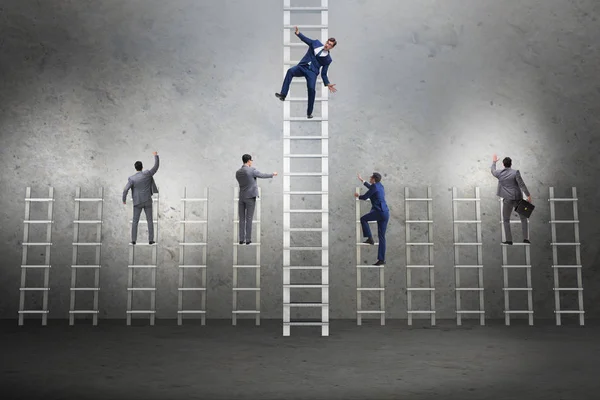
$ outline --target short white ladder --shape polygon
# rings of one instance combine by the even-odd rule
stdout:
[[[357,325],[362,325],[362,319],[364,315],[379,315],[381,325],[385,325],[385,288],[384,265],[379,265],[361,264],[362,258],[361,251],[363,246],[371,246],[363,242],[362,229],[360,220],[361,216],[361,200],[356,196],[355,206],[356,214],[356,265],[357,269],[356,273],[357,287]],[[379,294],[379,310],[372,309],[366,310],[362,309],[363,301],[362,296],[363,292],[374,292]],[[369,271],[375,268],[378,272],[379,286],[367,287],[362,287],[362,270]],[[360,195],[360,187],[356,187],[356,193]],[[370,224],[377,224],[377,221],[369,221]],[[374,246],[378,246],[380,242],[375,242]]]
[[[425,198],[411,198],[409,192],[409,188],[405,186],[405,216],[406,220],[405,225],[406,241],[405,245],[406,259],[406,277],[407,305],[408,325],[412,325],[414,314],[426,314],[430,315],[431,325],[435,325],[436,321],[435,298],[435,294],[433,236],[433,200],[431,187],[427,187],[427,194]],[[413,292],[429,292],[430,296],[430,310],[416,310],[412,308]],[[429,280],[429,286],[425,287],[412,287],[412,269],[427,269]],[[427,232],[428,238],[428,242],[411,242],[411,230],[410,225],[424,224],[428,227]],[[411,249],[414,247],[421,247],[425,245],[428,249],[427,256],[427,264],[413,264],[411,258]],[[427,206],[427,211],[425,219],[411,219],[410,208],[410,204],[416,202],[426,202]]]
[[[206,324],[207,256],[208,228],[208,203],[209,195],[208,188],[204,189],[202,197],[196,198],[187,197],[187,188],[184,187],[181,200],[182,204],[182,218],[180,225],[179,259],[178,272],[178,306],[177,317],[178,325],[182,325],[184,316],[200,315],[202,325]],[[200,308],[184,308],[184,292],[200,293]],[[203,206],[200,219],[187,219],[186,212],[188,203],[199,203]],[[188,225],[195,226],[200,225],[200,242],[195,241],[191,242],[186,241],[186,229]],[[186,264],[185,257],[187,248],[192,249],[199,248],[200,258],[200,264]],[[199,286],[190,287],[185,285],[186,272],[192,273],[200,270],[200,282]],[[193,253],[198,254],[195,250]]]
[[[74,200],[75,204],[74,226],[71,273],[69,325],[75,325],[76,315],[92,315],[92,322],[95,327],[98,324],[100,280],[102,233],[103,209],[103,188],[99,188],[98,197],[92,198],[87,198],[81,197],[81,187],[77,187]],[[76,294],[79,292],[89,292],[90,290],[93,294],[92,307],[87,309],[76,309]],[[81,202],[86,202],[97,203],[96,219],[92,220],[81,219]],[[82,270],[94,270],[94,283],[92,287],[78,285],[77,280],[77,271]],[[79,249],[84,246],[94,247],[95,253],[95,259],[93,264],[85,264],[80,262],[79,257]],[[81,226],[94,226],[96,229],[96,240],[93,242],[80,242]]]
[[[551,217],[550,224],[552,237],[553,267],[554,285],[555,311],[556,326],[561,325],[561,316],[564,314],[574,314],[579,315],[579,325],[584,325],[583,285],[582,276],[581,246],[579,232],[578,207],[577,203],[578,201],[576,187],[572,187],[572,198],[555,198],[554,187],[549,187],[549,197]],[[559,281],[559,269],[576,269],[577,287],[561,287]],[[573,220],[556,220],[555,202],[568,202],[572,203],[573,211]],[[577,292],[578,298],[578,309],[564,310],[561,307],[560,296],[562,292],[573,292]],[[571,243],[559,242],[557,238],[557,225],[566,225],[573,225],[574,241]],[[575,264],[571,265],[559,264],[558,256],[559,248],[572,247],[575,251]]]
[[[233,241],[233,284],[232,293],[233,299],[232,306],[232,325],[237,325],[238,316],[245,315],[254,315],[256,326],[260,325],[261,299],[261,242],[261,198],[262,192],[259,186],[258,193],[253,220],[253,235],[256,239],[256,242],[251,242],[250,245],[243,244],[239,244],[238,231],[240,222],[238,206],[239,196],[239,187],[234,187],[234,218]],[[243,246],[251,246],[256,250],[254,264],[244,264],[239,262],[239,248]],[[255,293],[255,309],[239,309],[238,299],[239,293]],[[255,271],[254,279],[255,278],[254,286],[245,285],[241,287],[239,286],[239,273],[243,270]],[[252,238],[245,239],[251,241]]]
[[[485,325],[484,296],[483,267],[483,245],[482,241],[480,191],[479,187],[475,187],[474,193],[474,197],[459,197],[457,188],[453,186],[452,191],[453,219],[454,254],[455,286],[456,308],[456,315],[457,325],[462,325],[462,316],[472,314],[479,315],[480,325]],[[475,310],[467,310],[462,308],[462,301],[461,294],[464,292],[474,292],[478,293],[479,301],[479,308]],[[461,276],[460,274],[463,269],[477,269],[477,287],[463,287],[461,284]],[[461,264],[460,259],[460,249],[464,247],[474,247],[476,248],[477,259],[476,264]],[[459,226],[474,225],[476,229],[475,242],[459,242],[460,236]],[[475,209],[475,219],[463,219],[459,218],[459,203],[474,203]]]
[[[150,325],[155,325],[156,305],[156,280],[157,258],[158,228],[159,193],[153,195],[153,224],[155,225],[154,234],[156,243],[149,245],[147,236],[143,237],[145,241],[139,241],[141,235],[138,230],[138,239],[135,245],[129,244],[128,286],[127,287],[128,294],[127,301],[127,326],[131,325],[132,319],[132,315],[149,315]],[[150,292],[150,305],[148,309],[133,309],[133,296],[134,292]],[[140,246],[149,246],[151,249],[151,260],[150,264],[135,264],[136,254],[135,248]],[[144,287],[134,286],[134,270],[147,270],[150,269],[150,284]],[[139,224],[147,224],[147,221],[140,218]],[[134,222],[130,219],[130,225]]]
[[[52,239],[53,210],[54,200],[54,187],[48,187],[48,198],[31,198],[31,187],[26,187],[25,206],[24,229],[22,247],[22,253],[20,293],[18,326],[24,325],[24,316],[35,314],[42,316],[42,325],[47,325],[47,317],[49,312],[48,305],[49,275],[51,255]],[[27,264],[28,254],[29,247],[45,247],[45,259],[44,264],[40,265]],[[48,204],[47,220],[31,220],[31,202],[44,202]],[[25,309],[25,292],[42,292],[42,309]],[[43,287],[31,287],[27,285],[26,272],[30,269],[43,269]],[[45,242],[30,242],[30,236],[29,227],[33,224],[47,225]]]
[[[513,240],[513,245],[510,245],[501,243],[502,251],[503,288],[504,296],[504,304],[505,324],[510,326],[511,316],[514,314],[524,314],[528,315],[528,321],[529,325],[533,325],[533,313],[532,279],[531,268],[530,245],[522,242],[517,242]],[[507,246],[523,246],[525,250],[525,264],[508,264],[508,255]],[[527,292],[528,305],[527,309],[510,309],[510,296],[511,292]],[[517,287],[509,285],[509,277],[508,270],[520,270],[524,269],[526,273],[526,287]],[[502,232],[502,242],[506,241],[506,236],[502,219],[503,198],[499,199],[501,221],[500,221]],[[521,224],[520,220],[511,220],[510,224]]]
[[[283,201],[284,206],[283,247],[283,336],[290,336],[291,326],[306,326],[321,327],[321,336],[329,336],[329,286],[328,195],[328,90],[319,76],[316,85],[321,87],[321,96],[316,98],[316,102],[320,102],[321,115],[310,119],[306,119],[306,84],[304,79],[294,79],[291,83],[303,85],[292,85],[292,92],[300,91],[304,94],[286,98],[283,107],[283,134],[284,152],[283,184],[284,188]],[[303,53],[307,46],[299,41],[291,42],[292,30],[296,27],[292,22],[292,15],[306,14],[310,15],[316,13],[320,18],[320,24],[309,25],[297,24],[300,30],[320,31],[321,42],[328,40],[328,0],[320,0],[321,7],[291,7],[291,0],[283,0],[283,43],[284,49],[283,76],[289,67],[298,62],[291,59],[291,48],[298,47]],[[291,241],[292,232],[312,232],[321,234],[321,246],[300,246]],[[321,320],[292,320],[291,309],[298,310],[308,308],[321,309]],[[301,302],[292,300],[291,290],[318,290],[321,294],[320,302],[316,301]],[[306,209],[292,208],[292,204],[297,204],[291,199],[302,199],[304,195],[320,197],[321,203],[319,208]],[[320,282],[300,282],[296,277],[292,283],[291,271],[308,274],[312,271],[320,271]],[[320,141],[320,153],[311,152],[293,153],[291,149],[308,141]],[[295,168],[296,161],[318,159],[321,163],[321,170],[312,172]],[[321,215],[321,227],[308,227],[295,221],[294,216],[299,218],[303,215]],[[302,262],[303,265],[292,265],[292,252],[295,260],[305,254],[320,254],[320,265],[305,265],[314,263]],[[320,190],[306,190],[300,183],[292,185],[291,179],[318,179],[320,183]],[[320,134],[306,135],[302,128],[307,124],[320,124]],[[298,117],[291,117],[291,102],[301,102],[302,114]],[[304,134],[292,134],[292,123],[300,125],[298,129]]]

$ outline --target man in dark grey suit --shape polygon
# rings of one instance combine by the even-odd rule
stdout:
[[[138,223],[143,209],[148,223],[149,240],[149,244],[154,244],[154,229],[152,213],[152,197],[153,193],[159,193],[154,181],[153,176],[157,171],[159,167],[159,157],[156,152],[153,152],[155,160],[154,166],[149,170],[142,171],[143,166],[141,161],[136,161],[134,165],[137,173],[128,178],[128,182],[124,189],[122,199],[124,204],[126,204],[126,197],[129,189],[131,189],[134,208],[133,211],[133,219],[131,235],[132,239],[132,244],[136,245]]]
[[[513,244],[510,223],[510,219],[511,213],[517,204],[523,197],[522,192],[526,194],[528,202],[531,202],[531,196],[520,174],[520,170],[515,170],[511,168],[512,164],[511,158],[507,157],[503,159],[503,164],[505,168],[501,170],[496,170],[496,164],[498,157],[494,153],[491,168],[492,175],[498,179],[497,196],[503,199],[503,204],[502,215],[504,228],[506,235],[506,241],[502,243],[511,245]],[[520,214],[524,243],[530,243],[528,236],[528,219],[524,216]]]
[[[239,220],[239,245],[245,242],[248,246],[251,242],[252,224],[258,190],[256,178],[271,178],[278,175],[276,171],[270,174],[262,173],[252,166],[253,161],[251,155],[245,153],[242,157],[243,164],[241,168],[236,171],[236,178],[239,184],[239,198],[238,202]]]

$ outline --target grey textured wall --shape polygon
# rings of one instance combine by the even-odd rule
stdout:
[[[122,206],[120,193],[138,158],[150,168],[152,151],[158,150],[162,163],[156,178],[161,188],[157,317],[174,318],[176,314],[180,198],[184,185],[193,196],[210,187],[208,318],[230,318],[234,173],[244,152],[252,153],[260,171],[282,171],[281,105],[272,94],[280,88],[282,73],[282,1],[200,0],[46,1],[6,0],[0,8],[0,159],[2,196],[0,202],[1,239],[0,318],[17,316],[25,187],[32,186],[34,196],[44,196],[50,184],[56,191],[50,301],[51,318],[66,318],[68,312],[74,187],[81,186],[85,196],[93,196],[101,185],[106,193],[100,308],[102,317],[123,318],[125,309],[130,205]],[[366,1],[330,0],[330,34],[339,39],[329,77],[339,90],[330,100],[331,317],[355,318],[355,237],[353,189],[357,186],[356,173],[382,172],[392,215],[388,232],[387,309],[390,318],[406,318],[403,187],[422,194],[428,184],[433,187],[437,306],[440,318],[454,318],[451,186],[470,196],[477,185],[482,193],[486,307],[489,318],[502,317],[499,210],[495,194],[495,179],[488,173],[492,153],[511,157],[522,172],[537,206],[531,225],[535,317],[551,317],[553,308],[548,186],[556,186],[559,194],[568,194],[572,185],[579,190],[586,312],[591,316],[600,317],[598,268],[600,254],[594,245],[600,239],[597,177],[600,116],[599,64],[600,6],[597,1],[527,0]],[[263,318],[281,318],[282,180],[280,176],[263,183]],[[36,206],[34,216],[43,216],[43,206]],[[373,250],[363,261],[376,261]],[[559,211],[559,217],[568,217],[567,209]]]

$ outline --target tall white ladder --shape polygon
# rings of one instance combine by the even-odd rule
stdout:
[[[177,315],[178,325],[182,325],[184,316],[187,315],[200,315],[201,319],[201,324],[205,326],[206,320],[207,260],[208,222],[208,188],[204,189],[203,196],[199,198],[191,198],[187,197],[187,188],[184,186],[182,200],[182,219],[180,222],[180,244],[178,283],[178,308]],[[184,292],[200,292],[200,308],[184,308]],[[187,225],[201,225],[201,242],[186,242],[186,229]],[[200,247],[200,264],[185,264],[186,247]],[[202,211],[202,216],[198,219],[187,219],[186,214],[187,204],[191,202],[203,204]],[[186,271],[196,271],[200,269],[200,286],[190,287],[185,284]]]
[[[71,273],[69,324],[74,325],[76,315],[92,315],[92,322],[95,327],[98,322],[98,315],[99,311],[98,306],[99,301],[100,279],[103,211],[103,188],[101,187],[96,198],[87,198],[81,197],[81,187],[77,187],[74,200],[75,204],[74,226]],[[76,309],[76,294],[82,291],[93,293],[93,303],[91,309]],[[97,219],[93,220],[87,220],[81,219],[81,202],[88,202],[97,203]],[[95,248],[95,259],[93,264],[84,264],[79,262],[79,249],[83,246],[90,246]],[[96,227],[96,238],[95,242],[80,242],[80,225],[91,225]],[[81,269],[94,271],[94,283],[92,287],[78,285],[77,280],[77,272]]]
[[[252,225],[257,228],[253,230],[257,242],[252,242],[249,246],[253,246],[256,251],[254,264],[242,264],[239,260],[239,246],[248,246],[245,244],[239,245],[238,230],[240,222],[238,206],[239,196],[239,187],[234,187],[234,218],[233,241],[233,283],[232,294],[233,298],[232,305],[232,325],[237,325],[237,321],[238,315],[255,315],[255,325],[260,325],[261,295],[261,287],[260,283],[261,273],[261,262],[260,258],[261,252],[261,196],[262,192],[260,186],[258,190],[259,195],[256,199],[256,205]],[[238,296],[242,292],[255,292],[255,309],[239,309]],[[240,270],[254,270],[255,274],[255,280],[254,287],[246,285],[239,287],[239,275]],[[252,240],[250,237],[245,240]]]
[[[517,242],[513,240],[513,245],[503,244],[501,242],[502,252],[503,286],[504,298],[504,304],[505,324],[510,326],[511,315],[516,314],[528,314],[528,324],[533,326],[533,306],[532,283],[530,249],[530,245],[522,242]],[[525,250],[525,264],[509,264],[507,246],[523,246]],[[527,292],[528,298],[528,309],[510,309],[510,293],[513,292]],[[509,278],[508,271],[513,269],[518,270],[526,269],[526,287],[513,287],[509,286]],[[503,205],[502,198],[499,199],[501,221],[500,221],[502,232],[502,242],[506,241],[506,236],[502,219],[502,211]],[[515,220],[511,219],[510,224],[521,224],[520,220]],[[529,236],[529,223],[528,225],[528,238]]]
[[[462,325],[462,316],[465,314],[478,314],[480,319],[480,325],[485,325],[484,296],[483,267],[483,250],[481,221],[480,192],[479,187],[475,187],[474,197],[458,197],[458,188],[452,187],[453,214],[454,259],[455,277],[456,315],[457,325]],[[466,291],[477,292],[479,296],[479,309],[475,310],[467,310],[462,308],[462,301],[461,294]],[[465,287],[461,286],[461,279],[460,272],[464,269],[476,269],[478,274],[477,277],[477,287]],[[476,249],[476,255],[477,259],[476,264],[461,264],[460,259],[460,250],[462,246],[474,246]],[[476,242],[459,242],[460,237],[459,226],[464,225],[475,225],[476,229]],[[459,219],[459,202],[475,203],[475,219]]]
[[[47,325],[47,317],[49,312],[48,305],[49,276],[52,241],[53,207],[54,203],[54,187],[49,187],[48,198],[31,198],[31,187],[26,187],[25,206],[24,229],[22,248],[22,256],[19,309],[18,325],[23,325],[25,314],[42,314],[42,325]],[[43,265],[35,265],[27,263],[28,253],[29,247],[45,247],[45,260]],[[43,269],[44,282],[42,287],[31,287],[27,285],[26,274],[28,269]],[[31,220],[31,202],[44,202],[48,203],[47,220]],[[25,309],[25,292],[43,292],[42,305],[42,309]],[[45,242],[29,242],[30,238],[29,228],[31,224],[41,224],[47,226]]]
[[[582,276],[581,247],[579,233],[578,206],[577,204],[578,200],[576,187],[572,187],[572,198],[555,198],[554,187],[549,187],[549,197],[551,217],[550,221],[552,237],[553,262],[554,288],[556,325],[561,325],[561,318],[562,314],[579,314],[579,325],[584,325],[583,287]],[[578,310],[564,310],[561,308],[560,297],[562,291],[576,291],[578,295]],[[561,287],[559,283],[559,269],[576,269],[577,287]],[[556,220],[555,202],[571,202],[573,209],[573,220]],[[573,243],[559,242],[557,236],[557,224],[566,224],[573,225],[574,239]],[[559,264],[558,255],[558,247],[572,247],[575,251],[575,264],[571,265]]]
[[[412,325],[413,315],[418,314],[430,314],[431,325],[435,325],[436,321],[435,298],[435,294],[433,236],[433,200],[431,187],[427,187],[427,194],[425,198],[411,198],[409,192],[409,188],[405,186],[405,216],[406,220],[405,225],[406,241],[405,245],[406,259],[406,277],[408,325]],[[430,293],[430,310],[414,310],[412,305],[413,297],[412,299],[413,292],[422,291]],[[412,269],[426,269],[428,272],[429,286],[423,287],[412,287]],[[423,224],[427,225],[427,242],[411,242],[411,224]],[[416,202],[425,202],[427,205],[426,219],[411,220],[410,208],[410,204]],[[426,260],[427,264],[413,264],[411,254],[412,247],[422,247],[424,246],[428,248]]]
[[[154,325],[155,321],[156,307],[156,280],[157,258],[157,244],[149,245],[146,235],[138,231],[138,237],[135,245],[129,244],[128,286],[127,288],[128,294],[126,315],[127,313],[127,325],[131,325],[132,317],[133,314],[140,315],[149,315],[150,325]],[[150,308],[133,310],[133,296],[134,292],[150,292]],[[150,264],[135,264],[136,254],[135,249],[139,246],[149,246],[151,251],[151,260]],[[150,285],[144,287],[134,286],[134,270],[147,270],[150,269]],[[158,221],[159,199],[159,193],[153,194],[153,224],[155,225],[154,232],[154,239],[158,244]],[[143,211],[139,223],[148,225]],[[132,219],[129,224],[133,224]]]
[[[321,115],[307,120],[304,106],[307,101],[305,79],[294,79],[293,83],[302,85],[293,85],[293,92],[299,91],[305,94],[286,98],[283,107],[284,170],[283,175],[284,192],[283,196],[284,208],[283,245],[283,336],[290,336],[291,326],[314,326],[321,327],[321,336],[329,336],[329,288],[328,191],[328,90],[319,76],[316,88],[321,87],[321,96],[314,101],[321,103]],[[290,66],[297,64],[299,60],[292,60],[292,47],[299,47],[303,53],[307,45],[299,41],[291,42],[292,32],[297,25],[300,30],[320,31],[320,38],[323,43],[328,39],[328,0],[321,0],[321,7],[291,7],[291,0],[284,0],[283,17],[283,35],[284,55],[283,76]],[[291,232],[316,232],[321,234],[321,246],[299,246],[292,243]],[[306,302],[292,301],[291,289],[306,291],[315,289],[321,291],[321,302],[312,301]],[[298,310],[304,308],[321,309],[321,320],[302,320],[292,321],[291,308]],[[321,159],[321,171],[309,172],[299,172],[291,159]],[[296,122],[301,125],[319,123],[321,130],[320,135],[292,135],[291,122]],[[292,153],[292,142],[298,144],[307,141],[319,141],[321,145],[321,153]],[[320,196],[321,204],[319,208],[307,209],[292,208],[293,198],[302,200],[304,196]],[[292,178],[299,179],[313,177],[320,180],[320,190],[304,190],[299,183],[292,186]],[[312,25],[297,24],[291,17],[307,13],[320,15],[320,24]],[[307,227],[292,216],[300,217],[304,214],[316,214],[321,216],[321,227]],[[316,271],[320,273],[320,282],[300,282],[298,277],[292,281],[292,270],[306,274]],[[320,264],[318,265],[292,265],[292,259],[304,259],[303,254],[314,254],[320,253],[320,262],[311,263],[302,261],[302,264]],[[303,111],[300,117],[291,117],[291,102],[301,102]]]
[[[362,259],[361,250],[363,246],[371,246],[363,241],[362,230],[360,221],[361,215],[361,200],[356,196],[355,206],[356,214],[356,237],[357,283],[357,325],[362,325],[362,319],[363,315],[380,315],[380,325],[385,325],[385,292],[384,265],[379,265],[361,264]],[[375,292],[379,293],[379,310],[362,310],[362,292]],[[379,287],[362,287],[362,270],[378,269]],[[356,193],[360,195],[360,187],[356,187]],[[377,224],[377,221],[369,221],[370,224]],[[379,246],[378,241],[373,246]]]

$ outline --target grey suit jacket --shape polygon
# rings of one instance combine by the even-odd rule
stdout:
[[[151,200],[153,193],[158,193],[158,190],[154,181],[153,176],[157,171],[159,167],[159,156],[155,155],[155,164],[150,170],[140,171],[128,178],[128,182],[123,191],[123,202],[126,202],[126,197],[129,190],[131,188],[133,203],[134,206],[144,203]]]
[[[258,197],[258,187],[257,183],[256,178],[271,178],[275,175],[271,174],[262,173],[255,168],[244,165],[242,167],[236,171],[236,178],[239,184],[240,190],[240,199],[246,199],[256,197]]]
[[[522,199],[522,193],[523,191],[527,196],[531,196],[520,174],[519,170],[515,170],[511,168],[505,168],[501,170],[496,170],[496,165],[494,162],[491,167],[491,171],[492,175],[498,178],[497,196],[509,200],[518,200]]]

